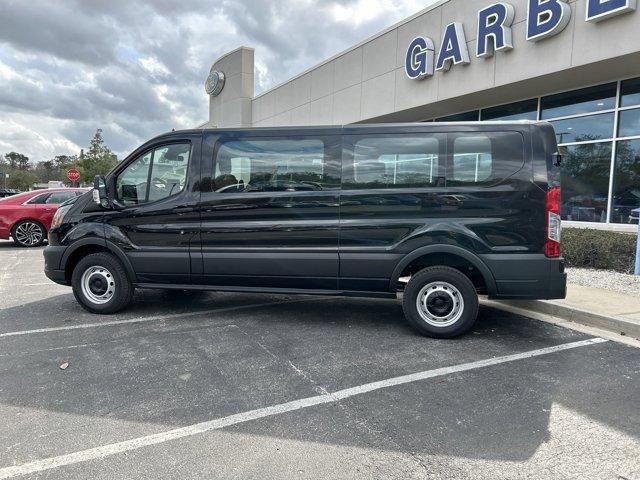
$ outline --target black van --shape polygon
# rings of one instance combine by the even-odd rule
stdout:
[[[45,274],[55,282],[71,286],[80,305],[93,313],[112,313],[127,307],[136,288],[315,294],[396,298],[400,292],[407,320],[422,333],[436,337],[452,337],[467,331],[476,319],[479,293],[497,299],[548,299],[565,297],[566,278],[560,253],[560,215],[559,156],[553,129],[547,122],[510,122],[385,124],[292,128],[212,129],[171,132],[153,139],[136,150],[105,177],[96,177],[96,189],[56,213],[45,252]]]

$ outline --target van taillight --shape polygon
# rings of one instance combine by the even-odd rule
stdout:
[[[561,191],[560,187],[552,187],[547,191],[546,198],[546,235],[544,249],[545,257],[554,258],[560,257],[561,227],[560,207],[561,199]]]

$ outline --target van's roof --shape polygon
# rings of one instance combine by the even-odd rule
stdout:
[[[489,126],[520,126],[545,124],[548,122],[533,120],[491,120],[487,121],[444,122],[421,122],[399,123],[362,123],[338,125],[287,126],[251,127],[197,128],[193,129],[177,130],[160,135],[155,138],[185,134],[192,134],[202,132],[216,132],[237,131],[241,132],[254,131],[260,132],[279,131],[306,131],[343,128],[346,129],[357,128],[380,129],[394,127],[414,128],[418,126],[431,125],[440,127],[453,126],[459,127],[462,126],[480,126],[484,127]]]

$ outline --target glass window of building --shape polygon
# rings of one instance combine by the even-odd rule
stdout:
[[[562,179],[562,218],[566,220],[594,222],[606,222],[612,147],[612,142],[603,142],[572,145],[563,148]]]
[[[617,142],[616,151],[614,186],[611,221],[614,223],[632,223],[637,224],[640,214],[640,140],[630,140]]]
[[[614,113],[603,114],[575,117],[563,120],[552,121],[556,133],[558,144],[581,142],[597,140],[609,139],[613,137],[614,125]]]
[[[624,107],[636,105],[640,105],[640,77],[638,78],[626,80],[621,83],[621,107]]]
[[[493,107],[482,109],[481,114],[481,120],[536,120],[537,116],[538,100],[535,98],[529,100]]]
[[[630,110],[624,110],[620,112],[619,124],[618,129],[618,136],[623,137],[640,136],[640,109],[632,109]]]
[[[542,97],[541,102],[541,119],[548,119],[568,116],[611,109],[615,108],[617,86],[616,82],[608,84]]]
[[[472,111],[451,115],[435,119],[436,122],[451,122],[472,121],[479,121],[479,110]]]

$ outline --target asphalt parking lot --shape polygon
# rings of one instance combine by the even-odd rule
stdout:
[[[455,340],[434,340],[418,336],[405,324],[399,302],[384,300],[233,294],[139,291],[131,308],[115,316],[94,316],[80,309],[69,288],[49,283],[42,273],[42,249],[22,250],[0,241],[0,478],[213,478],[264,479],[301,478],[488,479],[543,478],[640,479],[640,350],[554,325],[484,308],[472,333]]]

